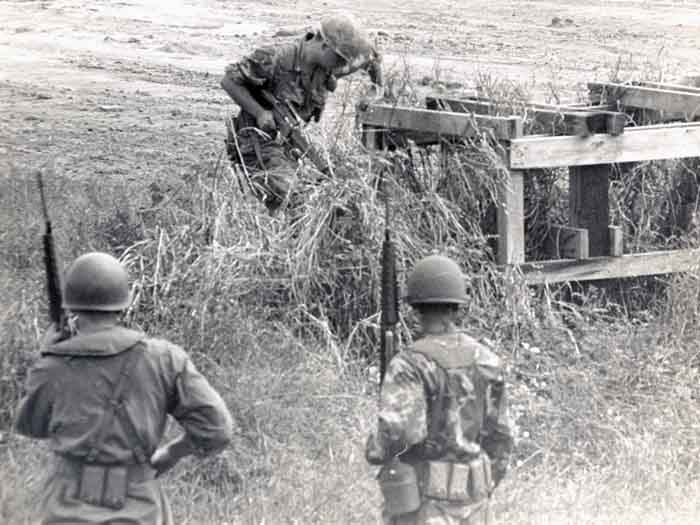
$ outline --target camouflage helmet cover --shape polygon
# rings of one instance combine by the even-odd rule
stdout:
[[[465,278],[456,262],[447,257],[439,255],[431,255],[420,260],[409,275],[407,282],[407,293],[406,300],[410,305],[423,304],[463,304],[467,302],[465,286]]]
[[[320,29],[321,36],[334,51],[349,63],[353,62],[359,58],[372,58],[374,54],[374,49],[368,36],[355,19],[347,15],[337,15],[324,18],[321,22]]]
[[[63,307],[75,311],[120,311],[126,309],[131,301],[127,272],[121,263],[111,255],[100,252],[91,252],[78,257],[69,267],[66,272],[63,302]]]

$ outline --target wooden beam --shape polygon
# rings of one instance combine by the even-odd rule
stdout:
[[[609,111],[607,106],[571,107],[532,103],[528,103],[522,106],[514,106],[518,109],[522,110],[540,126],[553,132],[558,130],[562,134],[575,134],[588,135],[594,133],[609,133],[617,135],[622,133],[628,119],[625,113]],[[426,97],[426,108],[433,110],[440,110],[461,113],[471,113],[487,115],[495,115],[508,107],[480,99],[458,99]]]
[[[588,83],[588,87],[594,98],[605,96],[607,101],[615,100],[625,107],[648,109],[674,113],[682,113],[690,116],[700,113],[700,92],[694,92],[660,89],[649,87],[612,83]]]
[[[528,284],[541,284],[574,281],[583,281],[640,276],[690,271],[698,271],[700,267],[700,250],[695,249],[676,250],[624,255],[616,257],[607,256],[603,257],[596,257],[579,261],[573,260],[560,260],[536,262],[521,264],[519,268]]]
[[[509,139],[521,133],[522,127],[522,119],[518,117],[503,117],[479,115],[468,115],[461,113],[448,112],[414,108],[401,107],[384,104],[373,104],[357,116],[362,124],[380,127],[386,129],[410,130],[435,133],[443,136],[466,137],[478,135],[484,129],[489,129],[493,131],[495,138],[500,140]]]
[[[638,86],[664,90],[687,92],[690,93],[700,94],[700,88],[690,85],[683,84],[677,83],[662,83],[656,82],[644,81],[638,83]]]
[[[623,234],[622,227],[618,226],[610,225],[609,228],[609,251],[608,255],[615,257],[622,256],[624,251]]]
[[[644,126],[628,128],[624,134],[617,136],[605,134],[594,134],[585,138],[574,136],[528,136],[511,140],[510,147],[510,169],[528,169],[629,162],[692,157],[700,156],[700,123],[683,123],[668,125]]]
[[[574,227],[587,229],[589,244],[588,251],[590,256],[602,256],[608,254],[609,246],[608,228],[609,224],[609,177],[612,166],[605,164],[569,167],[569,224]]]
[[[522,171],[511,170],[507,180],[499,180],[498,184],[497,219],[498,239],[497,258],[498,264],[519,264],[525,261],[524,203],[524,175]]]

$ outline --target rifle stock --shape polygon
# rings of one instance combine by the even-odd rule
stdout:
[[[271,106],[274,119],[278,129],[278,133],[291,145],[293,150],[297,152],[295,158],[308,158],[317,169],[326,175],[330,175],[330,167],[328,163],[316,148],[306,138],[300,127],[300,120],[290,107],[285,104],[267,90],[261,90],[262,95]]]
[[[49,216],[45,196],[42,176],[41,172],[37,172],[37,180],[45,223],[45,231],[42,236],[43,244],[43,255],[46,272],[49,303],[49,315],[51,322],[56,324],[57,327],[62,327],[64,320],[64,312],[62,306],[62,295],[60,277],[58,269],[58,262],[52,228],[52,224]]]

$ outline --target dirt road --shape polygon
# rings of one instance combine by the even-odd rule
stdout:
[[[340,11],[346,4],[377,38],[388,70],[403,71],[408,63],[413,76],[431,75],[471,88],[478,74],[525,83],[536,98],[545,99],[553,92],[570,98],[589,80],[608,79],[617,67],[621,78],[673,78],[700,68],[700,1],[607,0],[591,1],[434,0],[430,9],[418,0],[292,1],[150,0],[108,1],[65,0],[61,1],[0,1],[0,149],[0,170],[27,170],[51,161],[57,169],[86,178],[113,174],[137,179],[187,173],[222,151],[223,119],[233,106],[218,85],[224,66],[260,44],[274,42],[311,25],[325,13]]]

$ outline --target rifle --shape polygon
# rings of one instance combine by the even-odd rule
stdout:
[[[264,98],[272,107],[273,116],[278,129],[278,134],[292,146],[292,153],[296,160],[305,157],[309,159],[319,171],[326,175],[330,175],[330,166],[326,160],[314,146],[307,139],[301,128],[301,120],[296,113],[289,105],[284,103],[267,90],[262,89],[261,92]]]
[[[62,297],[60,277],[58,270],[58,262],[52,228],[52,224],[49,215],[45,197],[42,174],[39,170],[37,173],[37,179],[43,213],[45,221],[45,231],[43,235],[43,239],[44,261],[46,270],[48,295],[49,297],[49,315],[51,322],[55,324],[59,329],[63,329],[65,324],[65,313],[62,307]]]
[[[391,238],[390,207],[388,193],[386,197],[385,220],[385,234],[382,246],[381,273],[381,330],[380,353],[380,386],[383,382],[388,363],[396,351],[395,338],[398,321],[398,292],[395,248]]]

